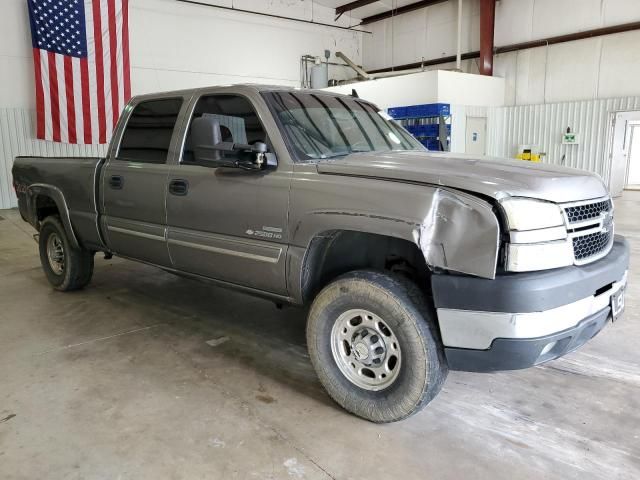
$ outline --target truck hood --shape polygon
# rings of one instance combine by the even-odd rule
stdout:
[[[582,170],[545,164],[480,156],[440,152],[402,151],[400,152],[378,152],[356,153],[337,159],[322,161],[317,164],[318,173],[325,174],[355,176],[434,185],[469,191],[498,199],[508,196],[529,197],[559,203],[584,200],[606,196],[608,191],[599,176]]]

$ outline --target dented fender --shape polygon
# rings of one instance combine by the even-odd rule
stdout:
[[[495,277],[499,251],[500,225],[491,203],[475,195],[441,185],[426,185],[338,175],[316,175],[315,166],[297,165],[292,184],[290,223],[291,252],[300,249],[289,268],[291,291],[296,292],[304,263],[304,252],[308,252],[315,240],[335,231],[353,231],[399,238],[417,245],[430,268],[447,270],[491,279]]]
[[[415,242],[422,252],[428,265],[454,271],[491,279],[495,278],[499,250],[500,226],[491,204],[469,194],[445,189],[435,189],[433,200],[426,216],[413,232]]]

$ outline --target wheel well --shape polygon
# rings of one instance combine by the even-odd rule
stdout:
[[[60,213],[57,205],[54,200],[50,197],[46,195],[38,195],[35,200],[35,212],[36,218],[38,222],[42,222],[46,218],[51,215],[56,215]]]
[[[370,233],[340,230],[327,232],[314,237],[306,254],[302,272],[302,293],[305,303],[311,301],[322,288],[338,276],[350,271],[369,268],[397,272],[401,273],[415,282],[421,290],[428,294],[428,290],[430,271],[420,250],[416,244],[406,240],[394,237]]]

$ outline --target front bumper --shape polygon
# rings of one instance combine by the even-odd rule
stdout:
[[[499,275],[493,280],[462,275],[440,274],[432,275],[432,287],[442,339],[450,369],[478,372],[527,368],[559,357],[579,347],[595,336],[611,318],[610,298],[625,287],[629,258],[629,245],[623,237],[616,236],[613,247],[607,256],[588,265],[567,267],[547,271]]]

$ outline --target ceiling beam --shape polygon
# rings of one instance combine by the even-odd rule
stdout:
[[[362,19],[361,25],[367,24],[386,19],[395,16],[431,6],[437,4],[445,2],[449,0],[423,0],[418,2],[407,5],[400,7],[368,17]]]
[[[552,45],[575,41],[602,36],[620,33],[640,30],[640,21],[623,24],[563,35],[509,45],[494,47],[494,54],[501,54],[534,48],[545,47]],[[401,72],[403,70],[426,67],[455,62],[457,56],[453,55],[418,62],[377,69],[368,70],[367,73],[372,74],[395,71]],[[480,51],[473,51],[462,54],[461,59],[464,60],[476,59],[480,57]]]
[[[336,7],[335,12],[336,16],[339,16],[345,13],[355,9],[363,7],[369,5],[378,1],[379,0],[355,0],[340,6]]]
[[[212,8],[239,13],[247,14],[297,22],[327,27],[344,30],[348,30],[361,33],[372,34],[372,32],[364,30],[356,29],[362,24],[358,24],[348,27],[333,24],[318,22],[301,18],[291,17],[250,10],[211,4],[196,0],[175,0],[178,2]]]
[[[374,75],[377,73],[383,73],[387,72],[398,71],[421,68],[449,63],[456,63],[456,58],[455,54],[450,56],[442,57],[406,64],[398,65],[391,67],[386,67],[377,69],[367,70],[367,73]],[[471,52],[463,53],[461,56],[461,60],[468,60],[480,58],[480,51],[473,51]]]

